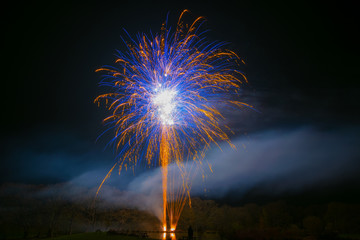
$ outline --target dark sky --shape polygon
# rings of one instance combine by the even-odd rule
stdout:
[[[210,30],[209,39],[229,42],[228,47],[238,53],[247,62],[243,70],[250,82],[244,89],[244,101],[253,105],[260,113],[249,110],[229,114],[230,125],[237,132],[233,138],[236,143],[249,139],[249,147],[259,146],[263,151],[262,162],[258,162],[259,158],[245,154],[239,161],[239,167],[253,157],[253,166],[239,177],[242,181],[222,193],[221,197],[241,196],[255,192],[268,196],[269,189],[283,189],[279,194],[285,194],[294,189],[305,194],[314,190],[318,186],[333,197],[339,195],[345,184],[350,190],[344,195],[349,196],[359,189],[360,156],[359,145],[360,114],[358,42],[357,33],[359,29],[356,6],[342,2],[321,4],[305,2],[282,4],[271,1],[266,2],[240,1],[236,4],[224,1],[202,2],[101,1],[86,4],[55,2],[45,3],[14,3],[4,8],[2,18],[2,86],[1,163],[0,182],[43,183],[65,182],[84,175],[93,179],[93,185],[97,184],[115,160],[111,150],[103,151],[107,138],[95,143],[95,139],[104,129],[100,123],[105,113],[92,102],[102,90],[97,87],[101,76],[94,71],[100,66],[114,63],[115,51],[124,49],[121,38],[124,34],[123,27],[133,36],[138,32],[157,32],[169,11],[169,23],[174,24],[183,9],[189,9],[193,17],[206,16],[205,28]],[[311,169],[316,169],[307,182],[296,185],[284,186],[279,183],[294,177],[293,173],[298,172],[300,178]],[[263,174],[269,178],[255,178],[263,165],[268,166]],[[122,186],[128,184],[132,179],[124,177]],[[283,146],[287,142],[291,151],[285,152]],[[271,151],[263,145],[275,143]],[[282,136],[287,136],[290,141],[282,142]],[[227,169],[218,169],[218,176]],[[341,169],[341,174],[329,169]],[[265,153],[277,152],[270,157]],[[320,180],[315,175],[325,175]],[[304,164],[297,168],[299,162]]]

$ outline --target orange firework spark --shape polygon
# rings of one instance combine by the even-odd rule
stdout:
[[[98,192],[115,167],[119,165],[119,173],[123,167],[134,167],[142,163],[152,167],[160,166],[162,170],[163,210],[163,226],[166,231],[167,214],[169,219],[171,229],[175,230],[181,212],[185,204],[190,189],[189,174],[185,169],[185,162],[191,160],[201,164],[205,152],[213,144],[217,145],[217,141],[226,141],[231,145],[227,132],[229,128],[221,124],[224,118],[219,109],[225,106],[239,107],[250,106],[238,100],[240,87],[243,82],[247,82],[246,78],[242,72],[238,70],[239,66],[243,61],[233,52],[222,48],[225,43],[218,42],[206,43],[203,36],[205,32],[199,32],[199,28],[205,19],[199,17],[190,25],[183,23],[183,17],[188,11],[184,10],[179,18],[176,30],[173,34],[164,23],[161,29],[161,33],[150,38],[145,34],[138,34],[135,40],[129,36],[129,42],[125,42],[128,48],[126,52],[118,52],[115,66],[107,66],[96,70],[104,73],[100,86],[107,87],[110,91],[97,97],[94,101],[99,104],[103,100],[110,115],[103,120],[106,126],[114,131],[114,136],[110,143],[118,149],[118,160],[100,185]],[[175,189],[175,177],[169,176],[168,165],[176,162],[181,174],[182,187]]]

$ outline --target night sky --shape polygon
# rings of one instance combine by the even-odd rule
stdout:
[[[158,32],[169,11],[169,24],[174,26],[182,9],[190,9],[192,17],[205,16],[207,20],[204,29],[209,29],[208,39],[229,42],[227,47],[237,53],[247,63],[242,69],[250,82],[243,89],[243,101],[253,105],[258,111],[246,109],[226,114],[230,126],[236,133],[230,138],[237,147],[236,151],[224,147],[223,152],[215,148],[208,152],[207,160],[214,164],[214,173],[209,174],[205,182],[199,179],[193,184],[193,195],[217,199],[229,203],[279,198],[316,199],[351,201],[360,201],[360,112],[358,42],[357,33],[359,29],[356,6],[342,2],[323,5],[306,2],[293,3],[285,5],[271,1],[264,3],[239,2],[235,4],[226,1],[204,2],[180,2],[123,1],[67,4],[59,1],[44,4],[36,3],[13,3],[2,10],[2,62],[1,99],[2,106],[0,183],[50,184],[73,182],[91,187],[97,186],[115,161],[112,149],[103,150],[108,139],[95,140],[105,128],[100,124],[106,113],[93,102],[94,98],[104,90],[97,86],[102,76],[94,71],[103,65],[115,63],[115,50],[125,49],[120,37],[125,35],[124,28],[133,36],[139,32]],[[147,177],[158,174],[157,169],[147,170],[139,169],[137,173],[125,173],[119,177],[114,174],[108,183],[126,190],[137,189],[150,181]]]

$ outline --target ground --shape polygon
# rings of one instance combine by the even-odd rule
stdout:
[[[145,239],[143,238],[133,236],[115,235],[111,235],[103,232],[97,232],[93,233],[86,233],[67,235],[58,237],[42,239],[45,240],[132,240]]]

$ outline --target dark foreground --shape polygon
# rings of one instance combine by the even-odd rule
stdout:
[[[148,239],[159,239],[157,238],[145,238],[141,236],[128,236],[117,234],[111,234],[103,232],[97,232],[93,233],[84,233],[62,236],[51,238],[46,238],[41,240],[134,240],[143,239],[141,240]],[[331,235],[317,236],[313,236],[299,237],[294,239],[311,240],[315,240],[319,239],[320,240],[325,239],[334,240],[338,239],[339,240],[355,240],[360,239],[360,235],[350,234],[345,234],[341,235],[334,236],[336,235],[329,236]],[[222,239],[216,234],[211,234],[211,233],[201,237],[194,237],[194,240],[213,240]],[[249,236],[244,236],[240,239],[278,239],[277,237],[273,238],[275,236],[263,236],[257,235],[253,233],[253,236],[247,235]],[[179,240],[188,238],[185,236],[180,236],[175,239]],[[291,239],[286,237],[280,239]]]
[[[69,235],[43,239],[44,240],[91,240],[134,240],[143,239],[145,238],[133,236],[117,235],[113,234],[109,234],[102,232],[96,232],[94,233],[84,233]]]

